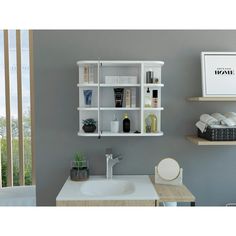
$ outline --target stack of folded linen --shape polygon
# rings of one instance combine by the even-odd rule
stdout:
[[[195,124],[196,126],[202,133],[205,132],[205,131],[207,127],[216,128],[221,128],[232,127],[236,126],[236,113],[234,112],[228,112],[223,115],[219,113],[214,113],[210,115],[208,114],[203,114],[200,116],[200,120]]]

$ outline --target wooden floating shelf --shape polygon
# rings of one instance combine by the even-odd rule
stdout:
[[[236,101],[236,97],[191,97],[187,99],[190,101],[196,101],[194,102],[201,101]]]
[[[186,136],[187,139],[194,144],[199,145],[210,145],[214,146],[221,145],[236,145],[236,141],[211,141],[201,138],[198,137],[193,135],[190,135]]]

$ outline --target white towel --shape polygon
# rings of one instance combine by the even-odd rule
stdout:
[[[205,123],[210,126],[213,125],[214,125],[221,123],[216,119],[208,114],[202,114],[200,117],[200,122],[201,120],[204,124]]]
[[[228,114],[228,117],[225,116],[219,113],[213,113],[211,116],[218,120],[220,123],[220,124],[228,126],[235,126],[236,124],[236,116],[231,115],[233,114]]]
[[[207,126],[207,124],[201,121],[199,121],[195,124],[198,129],[199,127],[199,130],[203,133],[205,130]]]
[[[210,115],[213,117],[220,122],[221,122],[226,119],[226,117],[220,113],[214,113]]]
[[[224,114],[226,118],[228,118],[232,120],[236,123],[236,113],[234,112],[228,112]]]

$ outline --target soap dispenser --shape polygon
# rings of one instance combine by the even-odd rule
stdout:
[[[129,114],[125,113],[123,121],[123,132],[127,133],[130,132],[130,118],[129,120],[128,115]]]

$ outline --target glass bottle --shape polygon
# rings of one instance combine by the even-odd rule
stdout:
[[[144,107],[148,107],[146,108],[151,107],[151,95],[150,90],[151,89],[147,88],[147,91],[146,91],[144,103],[145,103],[144,106]]]

